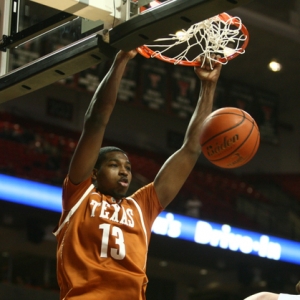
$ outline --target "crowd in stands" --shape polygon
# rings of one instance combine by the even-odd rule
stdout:
[[[60,128],[56,128],[11,114],[3,111],[0,115],[0,172],[6,174],[54,185],[61,186],[68,169],[68,165],[80,133],[64,131]],[[193,209],[198,211],[198,215],[209,220],[226,223],[255,230],[258,229],[258,222],[237,209],[237,199],[245,198],[255,203],[263,203],[271,206],[270,200],[262,193],[246,182],[230,173],[202,166],[197,166],[192,173],[175,201],[167,208],[175,213],[186,214],[192,216],[188,211],[191,207],[187,207],[188,200],[197,198],[199,203],[194,203]],[[134,188],[151,181],[159,169],[165,158],[160,154],[125,146],[133,166]]]
[[[51,184],[57,185],[61,185],[64,177],[67,172],[68,163],[75,146],[75,139],[46,130],[41,126],[29,125],[28,127],[14,121],[1,119],[0,124],[0,172],[7,174]]]

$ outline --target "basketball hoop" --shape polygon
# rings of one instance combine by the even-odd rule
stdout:
[[[137,48],[138,53],[147,58],[155,58],[175,65],[192,66],[202,66],[207,58],[210,61],[216,61],[215,56],[220,56],[218,61],[224,64],[239,55],[244,53],[249,41],[249,36],[248,31],[242,23],[240,18],[231,16],[226,13],[222,13],[213,17],[193,25],[187,30],[182,30],[174,34],[169,34],[169,36],[157,39],[151,44],[144,45]]]

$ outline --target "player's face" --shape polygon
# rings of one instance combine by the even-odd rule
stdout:
[[[119,199],[125,196],[129,187],[132,177],[131,169],[131,165],[127,157],[124,153],[116,151],[112,151],[114,152],[109,152],[105,155],[105,159],[102,163],[96,175],[97,179],[98,189],[101,193],[112,196],[116,199]]]

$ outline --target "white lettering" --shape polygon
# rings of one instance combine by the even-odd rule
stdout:
[[[268,246],[268,251],[267,258],[277,260],[279,260],[281,255],[281,248],[280,244],[272,242],[270,242]]]
[[[157,234],[164,235],[166,235],[168,230],[168,220],[162,217],[157,217],[154,222],[152,227],[152,231]]]
[[[157,234],[164,235],[166,235],[173,238],[180,236],[181,232],[181,222],[174,220],[174,216],[172,213],[168,213],[165,218],[161,217],[157,217],[153,224],[152,231]]]
[[[215,229],[207,222],[202,221],[198,221],[195,230],[194,241],[201,244],[210,244],[211,246],[218,247],[225,249],[229,249],[233,251],[240,251],[243,253],[248,254],[253,252],[257,252],[259,256],[264,257],[271,259],[279,260],[281,256],[281,248],[280,244],[269,241],[269,237],[264,235],[261,236],[259,241],[255,241],[249,236],[243,236],[239,234],[235,234],[231,232],[231,227],[226,224],[222,225],[221,230]]]
[[[198,221],[196,225],[195,236],[194,238],[195,242],[203,244],[207,244],[209,243],[211,238],[212,228],[210,224],[206,222]]]
[[[92,200],[90,204],[91,205],[93,206],[91,214],[91,217],[95,217],[95,212],[96,208],[100,206],[102,204],[96,201],[97,200]]]
[[[100,214],[100,217],[106,219],[108,219],[109,212],[105,212],[105,211],[109,206],[110,208],[110,204],[103,200],[102,203]]]
[[[236,234],[230,233],[229,238],[229,249],[232,251],[237,251],[239,247],[239,245],[241,242],[242,236],[238,234]]]
[[[253,241],[250,237],[246,236],[243,236],[241,239],[240,247],[240,251],[243,253],[248,254],[252,252],[253,250]]]
[[[262,257],[266,257],[267,255],[268,250],[269,238],[268,236],[263,235],[262,237],[261,235],[259,246],[258,255]]]
[[[96,213],[98,207],[100,207],[99,217],[104,219],[108,219],[114,222],[119,223],[126,225],[130,227],[134,227],[135,224],[134,219],[134,214],[133,210],[129,208],[127,209],[117,204],[111,204],[108,202],[104,200],[101,202],[99,202],[93,199],[91,199],[90,204],[92,206],[91,213],[90,217],[95,217]],[[121,207],[122,209],[122,213],[120,213]],[[118,220],[121,219],[120,221]]]
[[[125,207],[122,207],[122,211],[123,211],[122,217],[120,221],[121,224],[123,224],[127,225],[127,217],[126,212],[124,208]]]
[[[127,225],[131,227],[134,227],[134,224],[133,213],[132,209],[127,209],[126,212],[129,219],[128,218],[128,222]]]
[[[210,245],[216,247],[219,245],[221,237],[221,231],[213,229],[211,233],[210,241]]]
[[[113,204],[111,205],[114,209],[114,212],[110,218],[111,221],[119,222],[118,217],[118,213],[120,210],[120,206],[117,204]]]
[[[175,238],[179,236],[181,232],[181,222],[174,220],[174,215],[170,213],[169,212],[166,216],[167,219],[169,224],[168,235],[170,237],[171,237]]]
[[[220,247],[224,249],[228,248],[230,240],[230,231],[231,229],[229,225],[225,224],[222,227],[222,231],[223,233],[220,240]]]

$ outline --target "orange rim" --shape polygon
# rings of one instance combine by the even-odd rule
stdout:
[[[161,54],[157,55],[155,55],[155,51],[154,51],[150,48],[144,45],[137,48],[136,47],[137,52],[146,58],[150,58],[153,57],[162,61],[174,64],[185,66],[200,66],[201,62],[195,61],[189,62],[191,61],[179,61],[179,63],[176,59],[165,56]],[[241,31],[246,37],[246,38],[243,44],[240,49],[244,51],[247,46],[249,42],[249,34],[247,28],[241,23],[240,19],[236,18],[234,18],[229,15],[225,13],[222,13],[218,15],[220,19],[224,21],[228,21],[231,17],[232,20],[231,24],[237,26],[235,27],[240,27],[241,25]],[[237,52],[231,55],[230,55],[225,58],[221,58],[219,61],[223,63],[236,57],[241,53]]]

